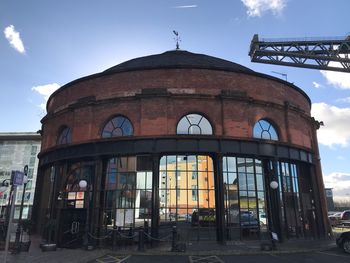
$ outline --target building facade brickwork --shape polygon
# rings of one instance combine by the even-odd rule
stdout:
[[[88,224],[89,231],[98,234],[111,227],[138,227],[141,223],[150,226],[151,235],[159,235],[166,223],[176,224],[182,233],[193,233],[181,237],[187,241],[192,240],[215,239],[221,242],[227,239],[252,238],[274,231],[282,238],[325,236],[328,230],[325,211],[322,207],[325,203],[322,178],[319,161],[316,133],[319,123],[310,116],[311,102],[307,95],[299,88],[288,82],[256,72],[237,64],[208,56],[178,50],[128,61],[100,73],[73,81],[60,88],[50,98],[47,105],[47,114],[42,121],[42,145],[39,170],[41,181],[37,185],[43,189],[37,196],[38,213],[36,217],[40,224],[53,218],[60,221],[58,233],[76,221],[62,217],[67,209],[76,214],[83,225]],[[80,189],[68,182],[74,173],[77,180],[86,180],[89,186]],[[55,239],[63,246],[69,243],[69,238],[56,234]],[[278,190],[270,189],[269,184],[273,179],[279,183]],[[45,218],[45,207],[50,207],[49,218]],[[52,196],[50,203],[44,201],[45,195]],[[43,188],[51,184],[49,192]],[[206,201],[196,201],[202,196]]]

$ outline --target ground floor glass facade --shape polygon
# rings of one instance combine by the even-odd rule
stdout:
[[[266,238],[270,231],[275,231],[285,238],[303,237],[311,236],[316,223],[312,199],[311,183],[306,165],[284,161],[237,156],[221,156],[181,154],[183,155],[141,156],[121,156],[104,159],[60,164],[44,169],[47,188],[50,192],[50,200],[42,200],[41,208],[52,208],[47,215],[59,221],[56,238],[61,245],[81,242],[84,234],[88,229],[92,236],[96,237],[108,234],[111,229],[130,231],[143,226],[151,236],[163,237],[170,234],[173,226],[177,227],[180,240],[184,241],[257,239]],[[278,198],[274,200],[274,194],[269,185],[274,176],[279,184],[276,194]],[[79,184],[81,180],[87,180],[87,186],[82,188]],[[42,221],[48,220],[46,216]]]

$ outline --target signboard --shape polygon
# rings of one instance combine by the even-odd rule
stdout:
[[[67,200],[75,200],[76,198],[76,192],[68,192],[68,196]]]
[[[14,186],[18,186],[23,184],[24,174],[23,172],[17,171],[12,171],[12,183]]]
[[[84,199],[84,192],[77,192],[76,194],[76,198],[77,200],[81,200]]]

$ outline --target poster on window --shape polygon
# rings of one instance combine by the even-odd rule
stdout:
[[[68,198],[66,199],[71,200],[75,200],[76,194],[75,192],[69,192],[68,194]]]
[[[84,208],[84,201],[82,200],[77,200],[75,203],[75,208]]]
[[[128,227],[128,225],[132,225],[133,223],[134,216],[133,215],[133,209],[125,209],[125,223]]]
[[[124,209],[117,209],[116,212],[116,225],[119,227],[123,227],[124,225]]]
[[[84,199],[84,192],[77,192],[76,197],[77,200],[81,200]]]

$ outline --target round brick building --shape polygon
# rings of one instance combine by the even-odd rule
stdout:
[[[132,233],[143,226],[150,238],[162,238],[171,233],[175,225],[181,241],[186,242],[209,240],[218,241],[267,238],[270,232],[275,232],[280,240],[295,238],[321,237],[327,234],[327,221],[316,134],[319,124],[310,114],[311,103],[308,97],[301,89],[286,81],[256,72],[238,64],[210,56],[175,50],[156,55],[138,58],[119,64],[100,73],[81,78],[68,83],[52,94],[47,104],[47,114],[42,121],[42,146],[35,204],[37,225],[44,235],[53,230],[50,238],[61,246],[78,246],[83,243],[113,245],[113,231],[119,234]],[[54,222],[54,227],[46,227]]]

